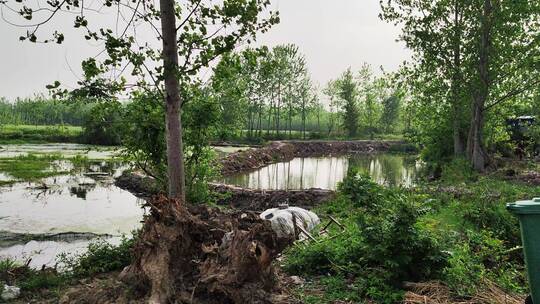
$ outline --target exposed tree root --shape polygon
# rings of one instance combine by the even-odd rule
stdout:
[[[260,220],[256,214],[244,213],[227,214],[218,210],[202,206],[194,207],[186,206],[175,200],[170,200],[162,196],[150,201],[151,212],[146,218],[140,237],[134,248],[134,262],[121,273],[122,280],[132,286],[136,286],[141,295],[149,295],[149,303],[166,303],[170,300],[181,303],[272,303],[272,294],[276,289],[277,283],[272,262],[292,240],[277,237],[268,223]]]

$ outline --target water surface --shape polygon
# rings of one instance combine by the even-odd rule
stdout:
[[[42,264],[55,265],[56,255],[63,252],[74,253],[84,252],[91,239],[87,238],[71,238],[67,236],[63,239],[43,240],[43,235],[71,232],[78,233],[92,233],[98,235],[106,235],[107,242],[118,243],[121,235],[130,233],[141,226],[141,222],[144,212],[141,201],[129,192],[114,186],[113,181],[127,166],[123,164],[109,161],[91,161],[81,166],[74,167],[69,160],[62,160],[53,165],[72,172],[68,175],[61,175],[44,179],[38,182],[21,182],[8,186],[0,187],[0,240],[2,234],[15,233],[23,235],[19,242],[10,242],[8,246],[0,244],[0,258],[9,257],[24,262],[31,258],[31,266],[39,268]]]
[[[370,174],[374,181],[383,185],[408,187],[413,186],[418,175],[421,164],[415,156],[391,154],[376,154],[374,155],[361,155],[334,157],[320,157],[296,158],[290,161],[273,164],[252,172],[235,175],[224,178],[221,182],[245,188],[271,190],[295,190],[315,188],[335,190],[338,183],[344,179],[350,166],[355,166]]]

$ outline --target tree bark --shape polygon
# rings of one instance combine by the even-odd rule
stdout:
[[[488,157],[484,147],[483,139],[484,117],[484,110],[487,99],[489,95],[490,84],[489,65],[489,57],[491,45],[492,15],[493,6],[490,0],[484,0],[482,17],[481,22],[481,33],[478,70],[479,76],[478,88],[474,95],[473,102],[471,123],[468,136],[467,152],[467,156],[475,170],[484,171],[488,161]]]
[[[185,177],[183,157],[182,129],[181,122],[181,101],[179,89],[178,68],[177,33],[174,0],[160,0],[160,9],[162,32],[164,79],[165,89],[166,121],[167,160],[168,168],[168,193],[170,198],[176,198],[185,201]]]
[[[464,155],[464,142],[462,134],[462,126],[461,121],[462,117],[461,96],[459,89],[459,83],[461,79],[461,32],[459,27],[461,22],[460,17],[460,9],[459,4],[460,0],[455,0],[454,5],[454,38],[453,45],[454,43],[453,58],[453,68],[454,70],[452,80],[452,98],[453,132],[454,155],[457,157]]]

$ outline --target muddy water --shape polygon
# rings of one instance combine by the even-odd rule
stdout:
[[[355,166],[368,173],[377,183],[390,186],[399,186],[410,187],[414,184],[422,164],[417,161],[415,156],[388,154],[377,154],[375,155],[361,155],[337,157],[307,158],[296,158],[291,161],[273,164],[253,172],[236,175],[224,178],[221,182],[246,188],[272,190],[294,190],[316,188],[335,190],[338,183],[344,179],[350,166]]]
[[[79,253],[84,251],[90,242],[100,235],[110,243],[120,243],[120,235],[127,234],[140,227],[143,214],[142,202],[132,194],[113,185],[114,178],[128,167],[123,164],[106,160],[89,161],[86,165],[75,168],[69,160],[61,160],[52,164],[61,171],[72,171],[70,175],[63,175],[47,178],[37,182],[22,182],[0,188],[0,259],[9,257],[23,262],[31,258],[31,266],[52,265],[56,264],[56,256],[60,253]],[[61,154],[67,157],[78,155],[85,155],[90,158],[108,158],[115,152],[110,149],[92,150],[85,145],[45,145],[40,149],[35,145],[21,145],[4,147],[0,154],[4,157],[21,155],[27,153],[58,153],[58,146],[67,148]],[[0,172],[0,178],[9,176]]]

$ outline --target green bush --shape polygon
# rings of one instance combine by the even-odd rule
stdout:
[[[421,213],[419,208],[398,189],[386,189],[376,184],[366,176],[353,169],[339,187],[338,198],[322,207],[319,213],[337,215],[346,227],[344,232],[332,230],[332,238],[322,236],[318,237],[318,241],[296,246],[287,253],[285,268],[289,273],[305,275],[330,275],[356,278],[350,287],[357,289],[361,297],[370,299],[378,303],[395,303],[402,295],[400,286],[403,281],[416,281],[436,277],[445,265],[445,256],[430,233],[416,222]]]
[[[456,158],[449,162],[444,164],[442,170],[442,174],[441,179],[446,183],[451,184],[455,184],[463,182],[473,181],[478,178],[478,173],[473,170],[470,164],[466,159],[462,158]]]
[[[495,237],[492,233],[486,230],[482,231],[466,230],[461,238],[457,239],[451,250],[451,255],[448,261],[448,265],[443,271],[443,280],[455,294],[461,297],[469,297],[474,295],[481,287],[485,278],[494,282],[499,286],[508,291],[522,293],[527,292],[527,284],[524,271],[519,265],[523,265],[520,247],[513,249],[509,249],[504,241]]]
[[[457,244],[448,261],[449,266],[444,269],[443,274],[444,280],[451,290],[461,297],[474,295],[476,292],[478,287],[481,283],[481,278],[483,278],[485,273],[485,269],[479,257],[475,256],[466,242],[465,244]]]
[[[58,259],[60,263],[69,274],[77,278],[92,276],[99,273],[103,273],[120,270],[129,265],[132,259],[131,250],[135,241],[135,238],[122,237],[122,239],[119,245],[113,245],[106,241],[101,239],[89,244],[86,252],[79,255],[65,254],[61,254]]]
[[[105,145],[117,145],[121,144],[122,135],[122,116],[123,108],[120,102],[116,100],[99,101],[95,104],[85,118],[83,125],[83,136],[86,143]]]

